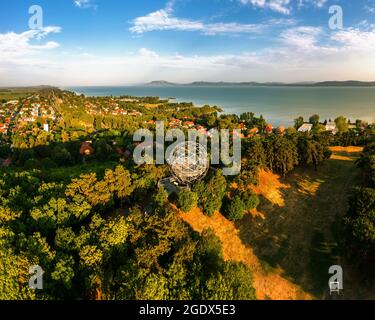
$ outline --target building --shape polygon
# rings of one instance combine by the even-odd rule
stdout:
[[[186,127],[191,128],[195,126],[195,122],[193,121],[186,121],[185,124]]]
[[[273,132],[273,125],[272,124],[268,124],[265,129],[265,132],[268,133],[268,134]]]
[[[6,135],[8,130],[8,125],[6,124],[0,124],[0,133]]]
[[[279,135],[284,135],[286,130],[285,131],[285,127],[284,126],[280,126],[276,129],[276,133]]]
[[[239,124],[239,129],[243,130],[247,130],[246,124],[242,122],[242,123]]]
[[[338,131],[337,127],[335,122],[331,121],[327,123],[325,127],[326,131],[333,132],[331,133],[336,134]]]
[[[83,142],[80,149],[80,154],[84,156],[89,156],[94,154],[95,152],[94,148],[92,146],[92,142],[90,141],[85,141],[87,142]]]
[[[310,132],[312,130],[313,126],[313,124],[308,123],[304,123],[298,130],[298,132]]]
[[[176,128],[181,126],[182,122],[181,120],[177,119],[171,119],[169,123],[169,127],[172,128]]]

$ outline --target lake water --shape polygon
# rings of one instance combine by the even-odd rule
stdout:
[[[258,117],[261,113],[267,121],[275,125],[289,125],[293,123],[293,119],[301,115],[306,119],[313,114],[319,114],[322,119],[334,119],[338,116],[342,115],[351,120],[360,119],[375,123],[375,87],[274,87],[226,86],[129,86],[125,87],[72,87],[64,89],[91,96],[127,95],[136,96],[157,96],[163,98],[175,98],[180,102],[192,102],[197,105],[207,104],[220,106],[226,113],[233,113],[240,114],[244,112],[254,112]]]

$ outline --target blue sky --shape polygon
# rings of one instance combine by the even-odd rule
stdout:
[[[3,0],[0,5],[0,85],[29,85],[40,84],[63,85],[121,85],[160,80],[187,82],[198,80],[215,81],[283,81],[287,82],[355,79],[362,80],[375,80],[375,0],[369,0],[153,0],[122,1],[116,0],[19,0],[15,1]],[[339,4],[343,13],[343,29],[329,29],[329,7]],[[43,26],[39,29],[29,29],[29,7],[38,4],[43,10]]]

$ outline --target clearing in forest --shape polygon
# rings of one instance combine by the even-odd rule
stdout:
[[[316,171],[312,168],[298,168],[285,179],[264,170],[260,174],[259,185],[252,189],[261,197],[261,203],[256,212],[235,223],[228,220],[219,213],[211,217],[205,216],[198,208],[187,214],[181,213],[181,217],[195,230],[200,232],[207,228],[212,228],[223,243],[224,259],[229,260],[240,261],[248,265],[253,270],[254,284],[258,299],[322,299],[329,298],[328,287],[328,267],[335,264],[342,265],[347,272],[345,276],[345,298],[355,299],[367,295],[360,286],[361,281],[348,263],[342,259],[338,244],[338,240],[342,231],[342,218],[347,212],[347,199],[350,188],[357,184],[358,174],[355,163],[362,149],[354,147],[334,147],[331,159],[327,161]]]

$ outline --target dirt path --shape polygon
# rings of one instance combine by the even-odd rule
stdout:
[[[318,171],[311,169],[298,169],[286,179],[282,179],[276,175],[265,172],[261,172],[259,185],[253,190],[261,196],[261,204],[257,212],[236,223],[230,222],[218,213],[211,217],[204,216],[199,209],[194,209],[190,214],[181,214],[182,218],[191,225],[193,229],[199,232],[206,228],[212,228],[223,243],[224,258],[228,260],[242,261],[252,269],[254,277],[254,286],[257,292],[258,299],[325,299],[327,289],[328,269],[330,265],[343,263],[337,252],[337,244],[335,238],[336,229],[340,227],[338,223],[347,210],[347,192],[355,182],[357,177],[354,161],[361,150],[357,148],[333,148],[334,154]]]

